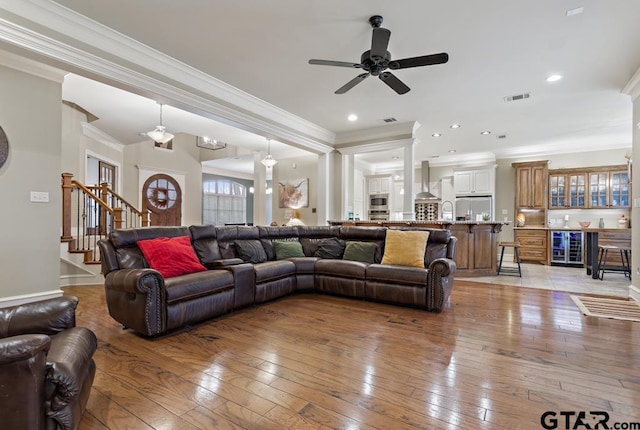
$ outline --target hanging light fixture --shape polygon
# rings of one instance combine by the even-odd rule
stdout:
[[[166,132],[166,128],[162,124],[162,109],[163,105],[160,103],[160,126],[158,124],[154,130],[147,133],[146,132],[147,136],[156,142],[161,143],[166,143],[173,139],[174,135],[170,133]]]
[[[270,153],[270,139],[267,139],[268,147],[268,152],[267,156],[263,159],[261,161],[262,164],[268,168],[270,168],[277,164],[277,160],[274,159]]]

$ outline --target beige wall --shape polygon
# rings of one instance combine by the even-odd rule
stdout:
[[[24,295],[33,300],[52,294],[59,294],[61,203],[60,179],[61,159],[61,84],[0,66],[0,123],[9,140],[9,158],[0,171],[0,194],[4,203],[0,215],[0,235],[2,242],[0,249],[0,265],[2,276],[0,287],[0,303]],[[30,203],[30,191],[49,192],[49,203]]]
[[[312,154],[311,156],[292,158],[280,161],[273,170],[273,201],[272,219],[279,224],[285,223],[289,220],[285,218],[285,208],[279,208],[278,189],[278,182],[294,180],[304,178],[309,178],[309,207],[304,207],[296,210],[300,213],[300,220],[307,225],[317,225],[318,220],[317,213],[313,213],[312,209],[317,207],[318,167],[318,156]]]
[[[175,177],[177,175],[184,176],[185,185],[182,191],[183,202],[182,225],[200,224],[202,220],[202,167],[199,160],[200,150],[196,146],[192,135],[177,134],[173,140],[173,151],[156,149],[151,141],[146,141],[125,146],[124,152],[123,179],[123,197],[138,206],[141,201],[140,190],[143,184],[139,179],[139,169],[149,170]]]

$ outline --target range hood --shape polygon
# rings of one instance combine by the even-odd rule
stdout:
[[[417,193],[415,197],[415,202],[433,202],[441,199],[429,192],[429,182],[430,176],[429,169],[429,165],[428,161],[422,161],[421,168],[421,192]]]

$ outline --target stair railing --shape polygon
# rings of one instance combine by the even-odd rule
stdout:
[[[108,233],[114,229],[145,226],[149,226],[149,214],[139,211],[106,185],[88,187],[73,179],[73,173],[62,173],[62,228],[61,241],[69,243],[69,253],[84,253],[84,263],[98,263],[99,259],[97,243],[101,239],[106,237]]]

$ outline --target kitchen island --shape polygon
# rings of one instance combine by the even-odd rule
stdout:
[[[328,221],[329,225],[339,226],[402,227],[429,228],[447,229],[451,231],[451,235],[457,238],[456,252],[454,260],[457,266],[456,276],[464,277],[483,276],[493,276],[497,273],[498,235],[506,223],[489,221],[437,221],[429,222],[407,221],[363,221],[339,220],[337,221]]]

